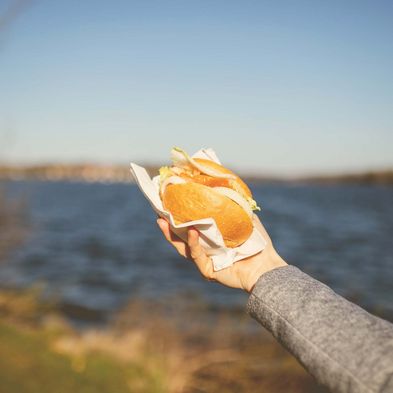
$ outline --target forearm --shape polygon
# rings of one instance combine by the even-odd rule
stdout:
[[[248,307],[249,313],[273,334],[304,366],[318,381],[336,392],[393,392],[393,325],[370,314],[336,294],[331,289],[292,266],[286,266],[263,274],[256,284],[250,296]]]

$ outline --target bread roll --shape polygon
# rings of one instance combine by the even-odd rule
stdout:
[[[212,188],[201,184],[189,182],[182,184],[172,184],[166,187],[165,191],[162,196],[163,205],[166,210],[170,211],[174,219],[177,224],[205,218],[212,218],[216,221],[217,226],[221,233],[226,246],[233,248],[238,246],[245,242],[250,236],[253,230],[253,225],[249,216],[242,207],[229,198],[219,193]]]

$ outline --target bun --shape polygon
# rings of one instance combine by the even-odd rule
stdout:
[[[212,218],[214,219],[227,247],[233,248],[238,246],[245,242],[250,236],[253,230],[253,225],[250,218],[243,208],[229,198],[219,193],[212,188],[201,184],[191,183],[173,184],[167,186],[163,195],[162,194],[163,205],[166,210],[170,211],[174,219],[177,224],[205,218]],[[219,164],[212,163],[222,168]],[[229,180],[227,179],[214,179],[217,180]],[[202,160],[210,163],[212,161]],[[227,173],[233,173],[227,170]]]
[[[204,183],[200,183],[213,187],[218,186],[228,187],[238,192],[242,195],[247,198],[251,198],[252,196],[251,190],[249,188],[242,179],[230,170],[226,168],[221,165],[209,160],[205,159],[195,158],[194,160],[198,163],[206,167],[213,169],[218,172],[226,174],[230,174],[235,176],[235,179],[224,179],[216,178],[205,175],[199,175],[202,179],[205,178]]]

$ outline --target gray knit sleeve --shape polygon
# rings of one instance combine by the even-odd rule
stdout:
[[[247,306],[248,312],[274,335],[276,339],[296,357],[299,361],[316,379],[320,383],[328,387],[331,391],[356,393],[371,392],[393,392],[393,325],[386,321],[370,314],[361,308],[339,296],[328,287],[291,265],[273,270],[261,276],[252,291]]]

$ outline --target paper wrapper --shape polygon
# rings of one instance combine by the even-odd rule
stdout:
[[[253,255],[263,250],[266,245],[266,241],[255,227],[249,239],[237,248],[229,248],[225,246],[222,236],[216,225],[215,221],[211,218],[192,221],[181,224],[175,224],[172,216],[169,212],[164,210],[159,194],[159,175],[151,179],[146,170],[142,167],[134,163],[131,163],[131,172],[135,179],[137,184],[150,203],[152,207],[159,216],[168,220],[172,231],[183,240],[187,241],[187,228],[193,226],[200,232],[200,242],[212,260],[215,272],[231,265],[235,262]],[[199,150],[193,157],[208,159],[220,164],[219,160],[215,153],[211,148]]]

